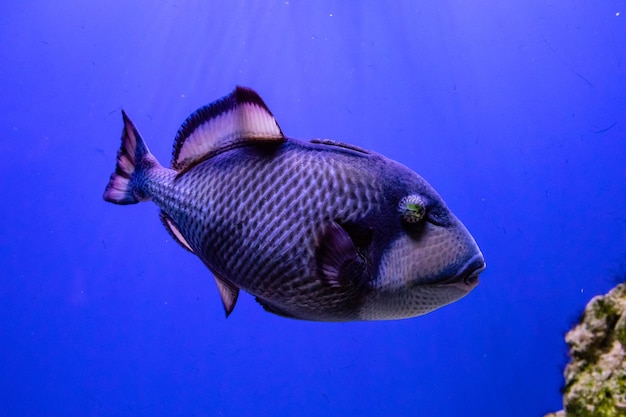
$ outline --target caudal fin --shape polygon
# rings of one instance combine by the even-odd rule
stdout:
[[[146,199],[141,197],[141,193],[137,192],[134,179],[141,170],[145,168],[146,163],[151,155],[145,143],[137,129],[124,111],[122,110],[124,125],[122,136],[122,143],[117,155],[117,160],[115,172],[111,176],[103,196],[105,200],[113,203],[125,205],[128,204],[134,204]]]

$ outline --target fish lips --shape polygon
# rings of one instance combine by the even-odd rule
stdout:
[[[478,285],[479,281],[479,274],[485,270],[486,264],[481,252],[473,257],[460,268],[458,273],[448,279],[437,284],[441,286],[453,287],[463,291],[468,292]]]

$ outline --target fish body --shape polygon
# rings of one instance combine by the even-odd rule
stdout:
[[[160,207],[163,224],[180,244],[198,256],[214,275],[227,315],[233,311],[240,288],[252,294],[267,311],[287,317],[321,321],[373,320],[407,318],[423,314],[463,297],[478,283],[478,275],[485,267],[484,259],[473,238],[429,184],[417,174],[402,165],[376,153],[330,140],[302,141],[285,137],[266,105],[254,91],[238,86],[233,93],[195,112],[183,123],[176,137],[171,168],[162,167],[150,152],[134,125],[124,112],[124,128],[117,166],[104,194],[105,200],[120,204],[151,200]]]

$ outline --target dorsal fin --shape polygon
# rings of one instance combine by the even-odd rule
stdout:
[[[330,139],[312,139],[311,142],[312,143],[325,145],[338,147],[366,154],[372,154],[367,149],[361,148],[355,145],[349,144]]]
[[[172,163],[172,168],[180,171],[204,156],[221,148],[241,142],[252,140],[285,142],[285,137],[269,109],[257,93],[251,89],[238,86],[232,93],[212,103],[197,110],[183,123],[178,132],[175,139]]]

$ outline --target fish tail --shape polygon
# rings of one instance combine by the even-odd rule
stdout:
[[[142,191],[137,179],[142,177],[143,173],[148,169],[159,164],[149,150],[140,134],[126,113],[122,109],[122,114],[124,123],[121,146],[117,154],[117,161],[115,171],[111,176],[104,193],[104,200],[121,205],[133,204],[150,199]]]

